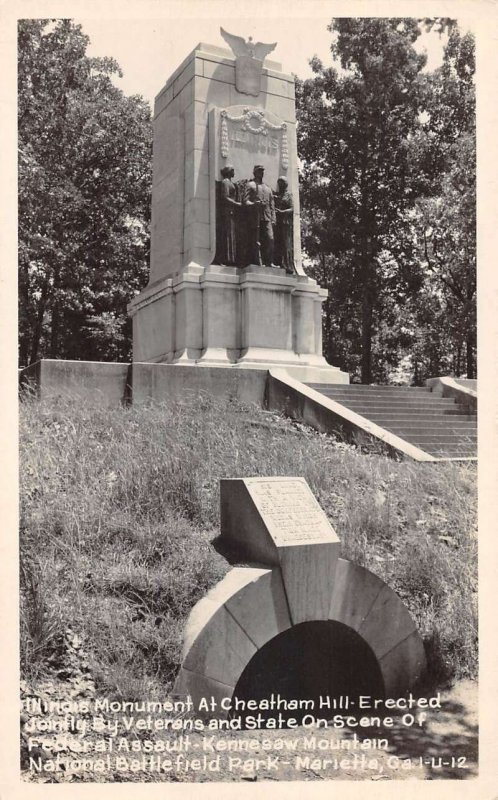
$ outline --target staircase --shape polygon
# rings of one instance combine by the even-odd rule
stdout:
[[[309,383],[309,387],[371,421],[436,458],[447,459],[477,458],[477,413],[469,413],[467,407],[451,398],[443,398],[432,394],[429,388],[358,385],[325,385]]]

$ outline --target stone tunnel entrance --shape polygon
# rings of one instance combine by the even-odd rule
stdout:
[[[182,666],[173,689],[177,697],[189,695],[197,708],[209,696],[220,717],[226,719],[232,697],[256,701],[278,695],[291,701],[349,697],[351,705],[360,694],[374,698],[399,697],[418,683],[425,667],[424,647],[412,617],[400,598],[376,574],[339,556],[339,539],[303,478],[257,477],[221,481],[221,538],[244,565],[235,567],[193,608],[185,628]],[[338,711],[355,711],[359,706]],[[326,711],[333,718],[334,708]]]
[[[309,699],[314,701],[312,708],[297,710],[280,709],[284,718],[294,717],[300,724],[304,715],[311,713],[317,717],[329,719],[336,713],[356,713],[358,709],[358,696],[365,695],[380,698],[384,697],[384,684],[377,659],[369,646],[356,631],[338,621],[327,620],[305,622],[294,626],[273,638],[257,651],[242,673],[235,687],[234,698],[259,701],[279,696],[288,700]],[[329,698],[339,703],[341,697],[343,705],[334,711],[333,706],[320,708],[320,698]],[[242,711],[233,709],[231,717],[241,717],[243,726],[246,715],[255,715],[253,710]],[[275,709],[258,711],[264,718],[275,717]],[[349,708],[344,706],[349,701]]]

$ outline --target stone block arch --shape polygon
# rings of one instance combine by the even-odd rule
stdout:
[[[231,570],[192,610],[186,626],[182,664],[174,689],[175,696],[190,695],[196,708],[202,698],[214,698],[218,705],[216,717],[228,717],[229,706],[225,699],[232,697],[243,673],[261,649],[286,631],[298,627],[302,630],[316,621],[337,623],[355,633],[353,637],[361,640],[371,653],[380,675],[383,697],[399,697],[417,684],[425,668],[424,647],[410,613],[397,595],[378,577],[369,570],[338,557],[326,586],[317,587],[321,593],[320,614],[303,619],[297,607],[289,602],[289,595],[295,591],[295,577],[280,566],[270,568],[238,567]],[[223,699],[225,708],[218,707]]]

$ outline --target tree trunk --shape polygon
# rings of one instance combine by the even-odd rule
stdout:
[[[33,364],[38,360],[38,356],[39,346],[41,334],[41,325],[37,319],[37,323],[34,330],[31,345],[31,351],[29,359],[29,365]]]
[[[58,346],[60,322],[60,316],[59,295],[58,291],[60,280],[59,268],[55,267],[53,275],[53,296],[51,322],[49,354],[49,358],[56,359],[59,355],[58,350]]]
[[[48,278],[46,276],[43,286],[34,325],[31,342],[31,350],[29,360],[29,364],[35,363],[39,357],[39,349],[43,328],[43,324],[46,308],[49,283]]]
[[[361,382],[369,385],[372,381],[371,359],[372,341],[372,323],[373,313],[369,282],[366,274],[362,295],[362,320],[361,341],[362,345],[361,354]]]
[[[466,366],[467,378],[472,379],[476,377],[475,370],[474,347],[474,337],[472,329],[468,329],[466,337]]]
[[[475,320],[475,284],[473,280],[468,280],[466,290],[466,334],[465,338],[466,358],[466,369],[468,378],[476,378],[475,350],[476,337]]]
[[[372,273],[374,268],[373,251],[374,232],[375,226],[372,211],[372,199],[369,194],[367,177],[368,165],[368,143],[364,152],[360,182],[361,190],[361,196],[359,237],[361,265],[362,285],[361,334],[361,383],[366,384],[372,383],[372,333],[373,311],[373,277]]]
[[[372,338],[373,316],[373,270],[374,266],[373,255],[372,239],[368,232],[368,226],[366,221],[363,226],[361,249],[362,267],[361,271],[362,277],[362,293],[361,297],[362,301],[361,318],[361,382],[369,385],[372,381]],[[368,219],[368,213],[363,210],[364,219]]]
[[[460,376],[461,372],[461,351],[462,347],[460,341],[457,345],[456,352],[456,356],[454,366],[454,371],[456,375],[456,376]]]
[[[58,345],[59,323],[59,307],[57,302],[55,300],[52,310],[51,329],[50,340],[49,357],[53,359],[57,358],[58,352]]]

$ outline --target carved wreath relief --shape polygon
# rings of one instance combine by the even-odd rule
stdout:
[[[268,121],[263,110],[245,107],[242,115],[231,115],[225,110],[221,110],[221,137],[220,148],[221,156],[226,160],[230,155],[230,146],[227,122],[242,123],[240,127],[232,132],[234,143],[241,142],[249,143],[251,136],[263,137],[263,141],[258,141],[258,149],[275,155],[278,149],[278,140],[274,133],[281,130],[281,166],[283,171],[287,170],[289,158],[286,123],[274,124]]]

